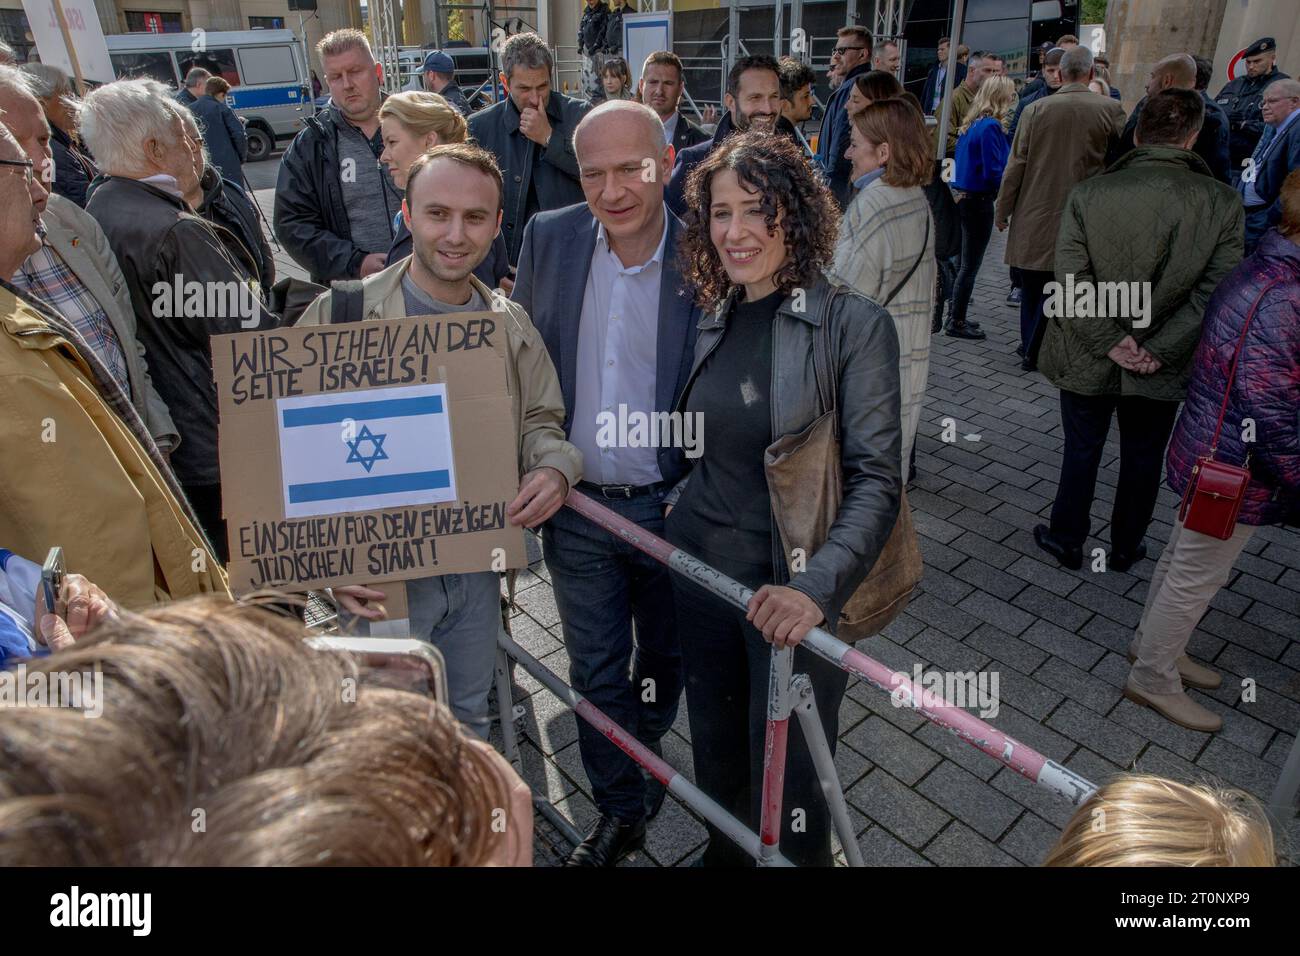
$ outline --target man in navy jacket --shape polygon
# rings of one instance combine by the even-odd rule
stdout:
[[[664,186],[674,155],[653,109],[630,101],[609,101],[589,113],[577,127],[574,141],[586,203],[536,215],[524,233],[512,298],[526,309],[546,344],[558,374],[566,408],[565,437],[584,453],[584,477],[577,489],[653,533],[663,535],[665,495],[687,470],[687,457],[698,455],[687,427],[673,433],[682,439],[662,442],[658,421],[675,409],[689,373],[700,312],[685,293],[674,250],[685,227],[664,204]],[[676,717],[683,679],[668,570],[569,509],[562,509],[543,528],[544,553],[564,631],[572,685],[594,705],[655,751]],[[609,866],[644,842],[645,822],[663,802],[663,786],[644,778],[636,764],[592,726],[579,721],[579,748],[600,816],[589,835],[566,862],[571,866]],[[646,157],[653,157],[656,175],[644,176]],[[651,423],[637,438],[636,422]]]
[[[1291,171],[1300,167],[1300,81],[1287,78],[1273,81],[1264,91],[1261,103],[1261,109],[1266,127],[1241,177],[1240,188],[1246,211],[1245,245],[1247,254],[1252,252],[1267,229],[1280,220],[1280,196],[1282,183]]]

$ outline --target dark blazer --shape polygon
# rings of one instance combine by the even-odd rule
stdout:
[[[932,106],[936,94],[942,92],[938,88],[938,75],[940,63],[936,62],[929,70],[922,93],[921,100],[923,112],[927,115],[934,115]],[[957,62],[954,72],[954,88],[965,79],[967,68],[966,64]]]
[[[1215,103],[1202,94],[1205,107],[1205,118],[1192,150],[1204,160],[1214,178],[1226,184],[1230,184],[1229,171],[1229,125],[1226,113]],[[1107,156],[1105,165],[1109,166],[1121,157],[1135,148],[1135,130],[1147,98],[1143,97],[1135,107],[1126,124],[1120,138]]]
[[[494,155],[503,175],[504,211],[502,227],[511,264],[517,263],[527,218],[527,204],[530,187],[535,190],[540,211],[559,209],[584,200],[572,138],[577,125],[591,107],[589,103],[552,91],[548,97],[546,111],[553,132],[548,146],[543,149],[519,131],[520,112],[510,97],[471,116],[468,121],[469,134],[476,142]]]
[[[672,145],[677,153],[681,153],[685,149],[711,139],[709,134],[694,124],[679,110],[678,117],[673,136]]]
[[[569,435],[574,404],[578,337],[583,300],[599,226],[586,203],[535,215],[524,232],[512,300],[523,306],[544,340],[558,375],[566,409],[565,436]],[[685,231],[684,224],[670,212],[661,274],[656,373],[655,411],[670,412],[675,408],[690,371],[698,323],[703,315],[683,289],[686,285],[676,260],[676,249]],[[687,471],[687,463],[681,448],[659,448],[658,463],[664,482],[675,483]]]

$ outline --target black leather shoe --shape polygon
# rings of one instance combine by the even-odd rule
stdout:
[[[645,816],[646,821],[654,819],[661,809],[666,793],[666,787],[653,776],[643,770],[642,773],[645,778],[646,789],[644,798]],[[659,758],[663,759],[662,744],[660,740],[644,745]]]
[[[1018,287],[1011,289],[1006,299],[1007,304],[1014,305],[1019,305],[1022,300],[1022,290]]]
[[[646,827],[644,818],[629,822],[602,814],[587,837],[570,855],[563,865],[567,867],[614,867],[620,859],[644,845]]]
[[[1022,358],[1020,366],[1023,371],[1030,372],[1038,371],[1036,363],[1027,358]]]
[[[1053,537],[1048,526],[1040,524],[1035,527],[1033,533],[1035,541],[1040,548],[1054,557],[1058,563],[1070,570],[1079,570],[1082,565],[1082,547],[1070,548]]]
[[[1112,571],[1126,572],[1147,555],[1147,548],[1142,542],[1132,554],[1123,554],[1119,552],[1112,552],[1109,566]]]
[[[931,330],[932,334],[937,334],[942,330],[943,324],[942,316],[932,318],[932,323]]]
[[[968,323],[958,326],[949,326],[945,331],[946,336],[970,340],[982,340],[987,338],[986,334],[977,328]]]

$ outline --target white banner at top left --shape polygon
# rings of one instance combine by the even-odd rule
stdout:
[[[94,0],[59,0],[69,30],[67,36],[73,46],[83,79],[103,83],[112,82],[115,78],[106,42]],[[62,69],[72,78],[76,74],[56,14],[53,0],[21,0],[41,61]]]

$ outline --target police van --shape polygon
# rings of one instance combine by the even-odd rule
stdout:
[[[247,121],[249,161],[266,159],[276,144],[290,140],[303,125],[304,112],[311,113],[310,76],[304,64],[301,45],[292,30],[268,29],[264,30],[118,34],[105,37],[112,65],[118,79],[152,78],[178,91],[188,70],[197,66],[225,79],[232,86],[226,102],[236,114]]]

